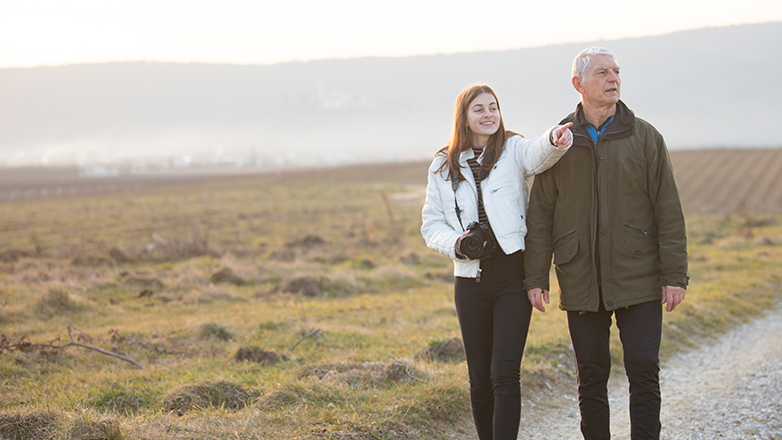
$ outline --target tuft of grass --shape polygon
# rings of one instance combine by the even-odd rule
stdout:
[[[49,289],[47,293],[40,297],[38,301],[33,308],[34,313],[42,319],[47,320],[59,315],[65,315],[80,312],[87,308],[85,305],[78,303],[72,299],[66,291],[59,289]]]
[[[305,380],[289,381],[278,386],[276,390],[262,397],[259,401],[259,408],[267,410],[283,410],[289,407],[288,412],[298,407],[301,408],[309,405],[322,407],[345,406],[351,401],[350,396],[344,393],[342,387],[334,383],[311,379]]]
[[[288,327],[287,323],[272,321],[267,321],[261,323],[257,326],[259,330],[264,331],[273,331]]]
[[[275,351],[267,351],[254,347],[239,347],[231,356],[230,358],[235,361],[248,361],[258,363],[264,365],[272,365],[280,362],[289,360],[288,355],[284,353]]]
[[[96,396],[87,401],[88,405],[102,412],[111,412],[125,416],[132,416],[147,408],[153,407],[155,403],[153,400],[154,396],[148,390],[138,386],[121,386],[117,384],[113,384],[112,386],[100,389]]]
[[[9,413],[0,414],[0,438],[11,440],[49,440],[54,439],[59,427],[60,422],[60,418],[56,412],[48,411],[33,411],[29,412]]]
[[[466,360],[464,350],[464,346],[463,341],[459,338],[452,338],[444,340],[437,338],[430,338],[428,342],[428,347],[420,351],[416,356],[417,359],[445,362],[461,362]]]
[[[398,409],[399,413],[414,419],[418,422],[429,420],[439,420],[454,423],[468,411],[469,407],[462,404],[465,400],[469,401],[469,390],[457,383],[443,383],[424,384],[421,390],[413,394],[411,399],[401,404]]]
[[[416,369],[412,364],[404,361],[394,361],[388,364],[384,364],[376,362],[352,363],[336,363],[307,366],[298,373],[297,378],[316,378],[322,381],[345,385],[348,389],[361,388],[381,388],[393,386],[403,383],[409,383],[424,380],[424,374]]]
[[[172,412],[181,416],[187,412],[195,410],[222,409],[236,410],[246,407],[249,402],[257,397],[256,393],[247,390],[242,386],[226,381],[219,381],[200,384],[180,386],[166,395],[163,400],[163,411]]]
[[[203,339],[217,339],[223,341],[229,341],[235,337],[225,326],[225,325],[213,323],[205,323],[201,325],[199,333],[199,337]]]
[[[123,438],[118,421],[110,419],[93,420],[82,415],[76,420],[70,430],[71,438],[81,440],[118,440]]]

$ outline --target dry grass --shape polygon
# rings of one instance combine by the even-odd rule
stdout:
[[[393,361],[387,364],[375,362],[353,363],[333,363],[307,366],[296,375],[300,379],[313,377],[323,381],[331,382],[335,384],[341,384],[349,389],[357,388],[387,387],[394,386],[400,383],[412,383],[418,380],[425,380],[425,375],[417,370],[412,364],[406,361]]]
[[[104,417],[92,418],[93,414],[84,413],[74,417],[70,417],[51,411],[33,411],[29,412],[8,413],[0,414],[0,437],[4,440],[52,440],[56,439],[75,440],[118,440],[123,438],[118,421]]]
[[[244,408],[253,399],[257,396],[252,392],[245,389],[240,385],[225,381],[219,381],[201,384],[190,384],[181,386],[171,391],[163,400],[163,410],[182,416],[189,411],[213,408],[236,410]]]
[[[73,425],[70,432],[72,438],[80,440],[118,440],[123,438],[118,422],[116,420],[104,419],[96,421],[83,418],[79,418]]]
[[[0,437],[9,440],[27,440],[50,439],[54,438],[59,421],[57,412],[39,411],[25,413],[0,414]]]
[[[416,166],[395,165],[362,171],[358,168],[175,185],[165,191],[0,205],[0,335],[0,429],[24,429],[27,416],[43,435],[59,438],[243,438],[286,439],[470,438],[467,370],[459,346],[459,329],[453,305],[451,262],[424,247],[419,231],[424,171]],[[693,283],[681,308],[665,317],[664,354],[688,347],[774,306],[782,278],[782,218],[737,212],[729,216],[688,218]],[[534,313],[522,371],[524,399],[548,399],[558,383],[573,384],[573,367],[564,314],[552,308],[547,314]],[[131,357],[145,366],[141,370],[102,354],[62,344],[58,338],[71,326],[78,341]],[[182,243],[193,243],[206,252],[183,251]],[[618,341],[613,341],[614,354],[619,362]]]
[[[288,355],[283,352],[263,350],[256,347],[240,347],[231,355],[231,359],[235,361],[248,361],[258,363],[264,365],[272,365],[283,361],[287,361],[290,359]]]
[[[33,308],[33,312],[38,318],[46,320],[50,319],[56,316],[64,316],[84,310],[85,306],[74,301],[67,292],[59,289],[50,289],[43,295],[42,295]]]

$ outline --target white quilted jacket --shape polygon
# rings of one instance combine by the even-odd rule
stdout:
[[[528,205],[526,179],[551,167],[570,147],[559,150],[549,142],[551,132],[556,126],[548,130],[539,138],[525,139],[520,136],[513,136],[505,142],[503,152],[488,177],[481,182],[484,207],[499,246],[507,255],[525,248],[524,239],[527,230],[525,218]],[[428,247],[454,259],[454,276],[476,278],[480,270],[480,260],[458,259],[455,253],[455,243],[467,226],[474,221],[478,221],[476,182],[466,160],[474,157],[473,149],[467,149],[460,158],[461,171],[466,180],[461,182],[454,193],[451,182],[437,171],[446,159],[444,154],[437,155],[429,168],[426,199],[422,212],[422,235]],[[455,211],[454,194],[461,212],[461,225]],[[482,163],[483,154],[477,160]]]

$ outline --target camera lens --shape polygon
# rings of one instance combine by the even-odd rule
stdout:
[[[479,237],[472,234],[469,234],[462,239],[460,247],[460,251],[466,256],[472,259],[479,257],[483,250],[483,240]]]

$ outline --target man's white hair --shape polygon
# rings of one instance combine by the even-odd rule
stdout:
[[[583,50],[575,57],[572,67],[572,77],[578,77],[581,81],[585,80],[590,64],[592,57],[598,55],[608,55],[612,57],[615,63],[618,63],[615,53],[609,49],[596,46],[592,46]]]

